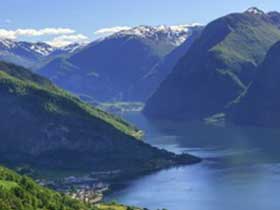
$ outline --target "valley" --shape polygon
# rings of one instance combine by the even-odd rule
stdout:
[[[44,21],[39,21],[41,14],[26,22],[45,26],[45,28],[19,28],[9,19],[0,19],[0,210],[189,210],[249,210],[278,210],[280,206],[277,198],[280,180],[279,130],[280,124],[280,73],[280,13],[275,10],[265,11],[255,7],[240,11],[235,7],[226,9],[227,13],[218,13],[202,20],[204,24],[196,23],[193,18],[199,15],[207,17],[203,12],[195,14],[187,6],[183,9],[193,13],[191,18],[177,12],[175,20],[163,18],[168,25],[157,24],[152,15],[133,21],[139,13],[129,14],[121,19],[108,17],[104,8],[98,9],[91,2],[90,13],[85,7],[68,1],[59,12],[46,18],[54,23],[64,22],[64,26],[47,26]],[[46,8],[40,10],[43,14],[51,4],[43,2]],[[63,14],[72,20],[66,24]],[[163,8],[167,6],[161,3],[154,8]],[[160,11],[153,9],[153,15],[170,9]],[[127,25],[115,25],[118,21],[127,23]],[[192,24],[179,24],[184,19]],[[33,3],[28,9],[39,6]],[[105,15],[109,22],[103,23]],[[68,13],[64,7],[73,11]],[[94,15],[100,19],[93,20]],[[73,20],[71,16],[80,17]],[[71,28],[78,22],[75,29]],[[87,35],[79,31],[86,31]]]
[[[22,67],[1,62],[0,67],[0,93],[2,97],[0,101],[1,115],[6,122],[0,126],[1,144],[0,164],[16,169],[21,173],[34,177],[40,177],[37,183],[65,193],[74,198],[92,204],[102,200],[104,191],[109,190],[109,184],[117,180],[126,180],[162,169],[177,165],[198,163],[202,159],[186,154],[175,154],[152,146],[142,141],[142,131],[118,117],[93,107],[74,96],[55,86],[48,80]],[[47,175],[52,173],[53,180]],[[57,174],[64,174],[60,178]],[[73,174],[79,174],[76,178]],[[71,191],[72,187],[76,190]]]
[[[280,132],[277,128],[271,129],[256,127],[231,127],[211,126],[199,123],[188,123],[181,127],[176,124],[155,122],[138,113],[128,113],[121,116],[146,131],[146,135],[145,140],[155,146],[169,150],[178,154],[187,153],[195,155],[203,158],[202,163],[189,166],[182,166],[160,171],[149,175],[125,182],[120,182],[113,186],[113,192],[105,196],[105,201],[109,201],[113,199],[125,204],[141,206],[151,209],[163,208],[175,210],[189,209],[196,210],[208,210],[224,209],[233,210],[237,209],[244,210],[251,209],[262,210],[266,208],[276,210],[280,207],[277,198],[280,180],[279,175],[280,170],[279,139]]]

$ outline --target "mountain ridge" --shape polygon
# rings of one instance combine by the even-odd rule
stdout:
[[[280,90],[279,83],[279,73],[277,68],[280,66],[279,57],[280,59],[280,41],[273,45],[268,52],[264,61],[259,67],[259,70],[256,78],[248,88],[232,105],[229,110],[228,121],[240,125],[258,126],[267,127],[279,127],[280,123],[280,116],[279,105],[280,103],[277,94]]]
[[[51,62],[39,69],[38,73],[52,80],[55,84],[81,96],[91,97],[97,101],[144,101],[153,90],[150,90],[141,92],[141,88],[145,89],[145,75],[151,71],[158,63],[178,45],[175,40],[183,36],[187,39],[196,29],[202,26],[194,26],[187,31],[171,33],[169,28],[166,32],[165,27],[157,29],[151,27],[143,26],[134,28],[130,30],[123,31],[91,43],[80,51],[72,55],[66,59],[61,58]],[[143,31],[148,34],[147,36],[135,35],[135,30]],[[135,83],[140,84],[140,88],[135,89]]]
[[[4,63],[0,63],[0,113],[2,118],[6,123],[0,125],[1,147],[0,149],[1,163],[12,167],[27,165],[39,172],[42,170],[59,170],[71,171],[75,170],[91,172],[96,171],[107,171],[120,170],[120,176],[129,176],[129,174],[140,174],[145,172],[170,166],[174,164],[194,163],[200,160],[192,156],[186,155],[179,156],[166,151],[160,150],[145,143],[140,140],[142,133],[135,127],[117,117],[95,108],[53,85],[50,81],[23,68],[13,65]]]
[[[84,46],[82,44],[74,43],[64,47],[54,47],[50,45],[45,42],[34,42],[18,41],[10,39],[0,39],[0,61],[8,62],[23,66],[28,68],[32,68],[40,63],[50,59],[53,57],[59,56],[68,55],[75,52]]]
[[[149,117],[170,120],[201,120],[215,114],[225,111],[226,107],[242,93],[254,78],[256,73],[257,67],[263,60],[268,49],[276,42],[280,39],[278,26],[272,24],[270,19],[265,13],[256,13],[253,9],[252,12],[237,13],[233,13],[215,20],[207,25],[199,39],[197,39],[185,56],[181,59],[167,79],[163,82],[157,92],[148,101],[144,110],[145,114]]]

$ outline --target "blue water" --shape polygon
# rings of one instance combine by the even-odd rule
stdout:
[[[186,125],[178,129],[172,126],[162,125],[148,120],[140,114],[128,114],[124,116],[128,121],[132,122],[145,131],[146,135],[144,140],[151,144],[178,153],[187,152],[205,158],[202,163],[190,166],[176,167],[139,178],[128,183],[125,187],[118,190],[107,196],[106,200],[116,200],[125,204],[149,208],[154,210],[160,208],[166,208],[170,210],[280,210],[280,204],[279,196],[280,192],[280,130],[276,129],[244,128],[228,128],[199,125]]]

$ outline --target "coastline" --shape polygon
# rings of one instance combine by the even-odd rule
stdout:
[[[182,154],[178,155],[173,154],[173,157],[168,161],[164,163],[159,164],[155,164],[154,167],[144,168],[136,168],[124,171],[118,170],[113,171],[93,172],[84,176],[71,176],[54,180],[42,179],[37,181],[40,185],[48,187],[60,192],[67,194],[74,199],[81,200],[88,203],[93,204],[98,203],[103,201],[105,195],[107,195],[111,193],[120,186],[126,185],[130,181],[154,173],[158,171],[175,167],[197,164],[201,162],[203,159],[190,155],[186,154]]]

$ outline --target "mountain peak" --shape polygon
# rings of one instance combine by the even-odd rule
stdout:
[[[254,79],[257,72],[257,67],[263,60],[268,50],[275,42],[279,41],[280,33],[276,24],[270,24],[273,22],[263,12],[256,8],[250,8],[244,14],[234,13],[217,19],[207,25],[198,39],[192,45],[187,53],[182,57],[173,70],[160,85],[159,87],[148,100],[145,107],[144,112],[147,116],[155,119],[173,121],[192,121],[203,120],[213,115],[224,112],[227,108],[240,94],[244,92]],[[214,99],[215,103],[211,103]],[[219,114],[218,118],[222,117]]]
[[[265,12],[256,7],[251,7],[244,12],[247,13],[255,15],[264,15],[265,13]]]
[[[15,41],[14,41],[10,39],[0,38],[0,48],[2,44],[2,47],[9,48],[11,48],[15,46]]]
[[[203,27],[203,25],[195,23],[193,24],[171,25],[171,26],[166,25],[150,26],[146,25],[142,25],[131,28],[127,30],[120,31],[106,38],[118,37],[129,36],[133,36],[147,39],[156,40],[164,40],[162,39],[172,40],[176,46],[177,46],[183,43],[187,38],[190,34],[192,34],[193,29],[200,28],[198,27]]]
[[[116,34],[137,34],[141,35],[144,33],[154,33],[161,32],[165,33],[170,32],[185,32],[189,30],[189,28],[198,27],[203,25],[195,23],[194,24],[190,24],[174,25],[169,26],[167,25],[162,25],[154,26],[142,25],[134,27],[130,29],[121,31]]]

